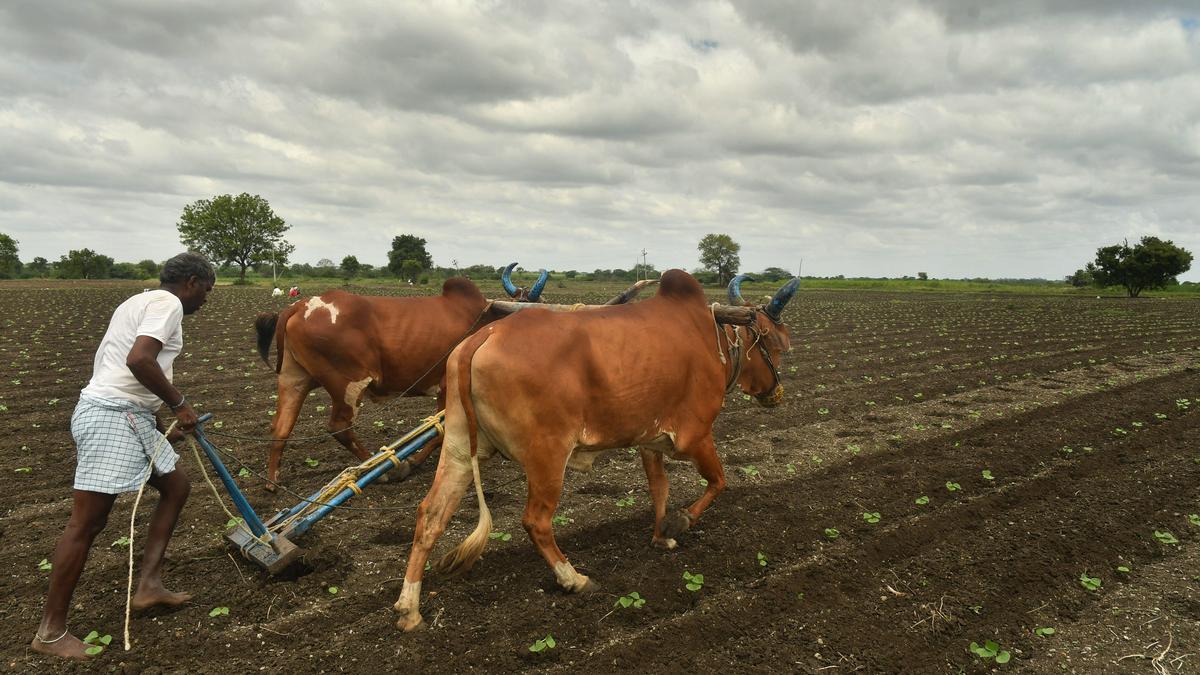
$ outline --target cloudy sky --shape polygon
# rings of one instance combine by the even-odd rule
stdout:
[[[1098,246],[1151,233],[1200,252],[1200,1],[1024,0],[633,2],[277,2],[273,0],[121,1],[7,0],[0,5],[0,230],[19,240],[21,259],[56,258],[71,248],[89,247],[120,260],[162,259],[180,250],[176,224],[184,204],[220,193],[261,194],[288,223],[297,262],[356,255],[362,262],[383,263],[394,234],[424,236],[437,264],[506,263],[561,269],[629,268],[642,248],[658,268],[697,266],[696,243],[706,232],[726,232],[741,244],[744,271],[779,265],[817,275],[1062,277],[1089,260]],[[1200,280],[1199,261],[1183,279]]]

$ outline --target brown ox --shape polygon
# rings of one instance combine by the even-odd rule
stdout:
[[[433,485],[418,509],[415,534],[401,595],[395,605],[399,628],[411,631],[422,624],[418,601],[426,560],[473,477],[479,504],[479,523],[472,534],[438,564],[441,571],[465,571],[480,557],[492,525],[479,476],[479,461],[497,452],[522,464],[527,477],[528,497],[522,523],[563,588],[575,593],[597,587],[572,567],[555,542],[551,522],[561,494],[565,468],[588,469],[599,451],[639,446],[654,507],[653,544],[671,549],[726,485],[711,428],[728,391],[737,386],[767,406],[779,403],[782,388],[775,365],[783,351],[790,350],[789,333],[779,314],[799,283],[793,279],[743,328],[717,325],[700,285],[684,271],[672,270],[663,274],[656,296],[641,303],[564,314],[531,308],[483,329],[454,350],[447,371],[447,389],[452,392],[446,414],[446,435]],[[704,494],[687,508],[667,515],[668,482],[664,467],[664,453],[691,460],[708,483]]]
[[[445,280],[441,296],[405,298],[362,296],[335,289],[297,302],[275,315],[261,314],[256,321],[260,355],[266,361],[272,336],[277,348],[278,398],[268,462],[268,480],[278,481],[281,456],[308,393],[318,386],[325,388],[332,400],[328,428],[337,440],[361,460],[372,456],[356,437],[353,426],[360,400],[365,394],[375,399],[393,396],[438,396],[438,410],[444,406],[444,393],[439,391],[445,370],[445,357],[456,344],[476,329],[505,315],[492,311],[479,289],[471,281],[458,277]],[[402,479],[431,452],[437,443],[435,439],[395,472]]]
[[[359,403],[364,395],[374,398],[397,396],[438,396],[437,410],[444,408],[446,398],[440,389],[449,352],[471,333],[511,312],[499,303],[495,309],[470,280],[456,277],[444,282],[441,296],[404,298],[361,296],[337,290],[299,301],[277,314],[261,314],[256,321],[259,353],[266,362],[272,337],[277,345],[278,400],[269,455],[267,489],[272,490],[279,477],[281,456],[308,393],[318,386],[325,388],[332,400],[328,428],[337,440],[361,460],[372,455],[359,441],[352,429]],[[392,473],[401,479],[424,460],[439,442],[436,438]],[[537,301],[545,281],[545,274],[524,297],[530,302]],[[612,301],[627,302],[640,287],[636,285]],[[505,273],[502,281],[511,286],[507,274],[515,263]]]

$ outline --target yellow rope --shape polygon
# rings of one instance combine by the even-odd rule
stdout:
[[[128,548],[129,552],[128,561],[127,598],[125,617],[124,634],[124,651],[131,650],[130,628],[131,602],[133,577],[134,528],[138,506],[146,485],[153,474],[154,464],[162,450],[163,446],[167,444],[167,436],[174,430],[178,420],[172,422],[166,433],[162,437],[153,455],[147,468],[146,476],[142,481],[138,491],[131,511]]]

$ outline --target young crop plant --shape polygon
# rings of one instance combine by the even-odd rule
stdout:
[[[208,614],[209,618],[214,618],[220,616],[225,616],[229,615],[229,608],[226,606],[221,606],[217,607],[213,607]]]
[[[509,541],[512,539],[512,535],[509,533],[501,531],[493,531],[488,534],[489,539],[496,540],[505,541]]]
[[[863,520],[870,524],[874,524],[879,522],[881,518],[880,512],[863,512],[862,515]]]
[[[840,536],[840,532],[835,528],[825,528],[823,532],[826,537],[831,540],[836,539]]]
[[[956,482],[948,481],[945,483],[945,487],[947,490],[952,492],[961,490],[961,485]]]
[[[305,464],[311,467],[316,467],[320,464],[319,460],[309,457],[307,457],[304,461]]]
[[[1168,530],[1160,531],[1155,529],[1154,533],[1154,537],[1161,543],[1165,545],[1179,545],[1179,540]]]
[[[1047,637],[1055,634],[1056,630],[1052,627],[1039,627],[1034,630],[1034,634],[1040,637]]]
[[[1189,514],[1187,517],[1190,524],[1194,526],[1200,527],[1200,514]]]
[[[1086,571],[1079,576],[1080,583],[1087,591],[1098,591],[1102,586],[1102,580],[1097,577],[1091,577],[1087,575]]]
[[[90,656],[95,656],[103,652],[112,641],[112,637],[109,633],[102,636],[95,630],[89,632],[82,642],[91,646],[85,649],[85,653]]]
[[[973,641],[970,646],[970,651],[982,660],[986,661],[994,659],[997,664],[1005,664],[1010,660],[1011,654],[1006,650],[1001,650],[999,644],[990,640],[986,640],[982,646]]]
[[[690,591],[696,592],[702,589],[704,582],[704,578],[703,574],[692,574],[686,570],[683,574],[683,578],[685,582],[685,588]]]
[[[766,567],[768,563],[768,558],[763,552],[759,551],[756,557],[759,567]]]
[[[626,507],[630,507],[634,505],[636,500],[633,496],[626,496],[616,501],[616,505],[623,508]]]
[[[923,495],[915,499],[915,503],[918,505],[927,505],[930,501],[930,497]]]
[[[537,640],[528,648],[530,652],[537,653],[541,652],[547,649],[554,649],[556,646],[556,642],[552,635],[548,634],[545,638]]]
[[[995,479],[990,470],[986,469],[981,471],[982,478],[986,480],[991,481],[995,480]]]
[[[646,600],[640,596],[638,592],[635,591],[619,598],[613,605],[622,608],[632,608],[639,609],[646,604]]]
[[[37,565],[38,569],[41,571],[51,571],[53,565],[44,557]]]

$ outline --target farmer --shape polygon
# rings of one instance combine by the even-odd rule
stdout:
[[[116,309],[94,358],[93,376],[82,392],[70,425],[78,449],[71,516],[55,548],[44,615],[31,645],[34,651],[70,659],[87,660],[87,645],[70,633],[66,623],[68,607],[94,538],[104,529],[117,494],[138,490],[146,479],[161,495],[150,522],[133,607],[141,610],[155,605],[178,606],[191,598],[190,594],[166,590],[161,579],[163,555],[190,490],[189,478],[175,466],[178,457],[162,433],[166,429],[155,413],[164,401],[178,420],[169,440],[179,441],[197,424],[197,416],[185,395],[172,384],[173,362],[183,347],[182,317],[201,309],[213,287],[216,275],[210,263],[199,254],[188,252],[174,256],[163,265],[159,288],[130,297]]]

